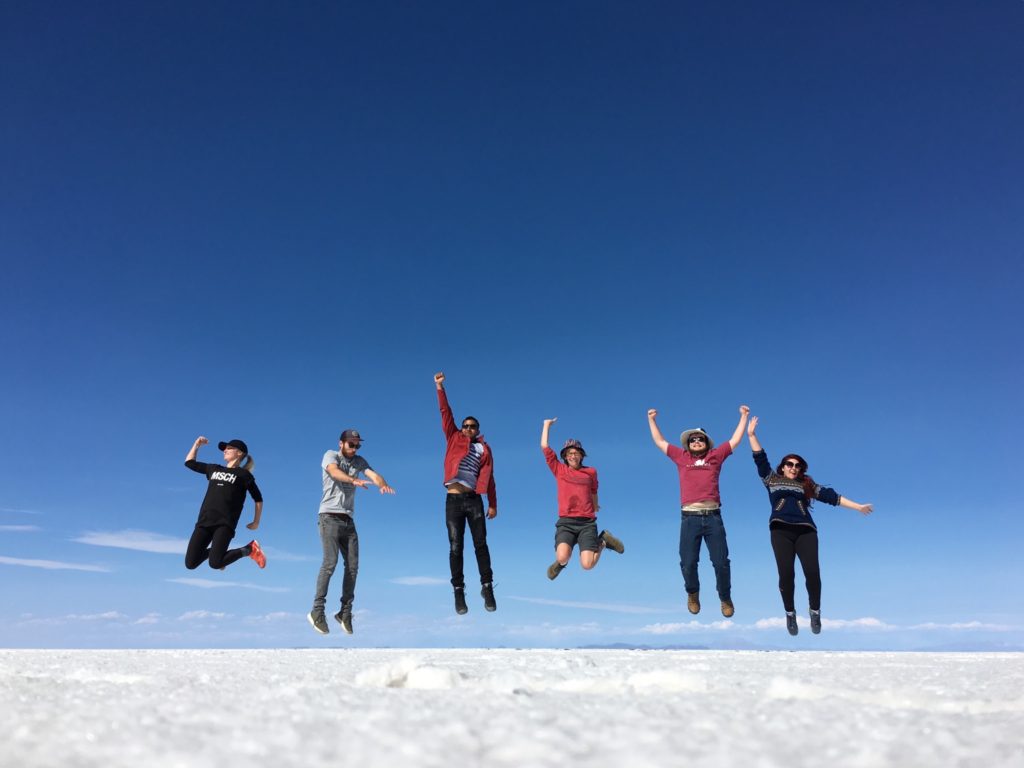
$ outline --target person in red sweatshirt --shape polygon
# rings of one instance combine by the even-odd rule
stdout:
[[[486,519],[492,519],[498,514],[492,452],[480,433],[479,420],[469,415],[461,421],[461,428],[456,426],[444,387],[445,377],[444,372],[437,372],[434,377],[440,409],[442,429],[446,440],[443,481],[447,491],[446,502],[446,523],[450,545],[449,558],[456,613],[461,614],[467,613],[463,567],[463,553],[465,529],[468,522],[482,585],[481,593],[486,611],[496,611],[491,562],[486,539]],[[485,517],[482,494],[487,494],[489,503]]]
[[[556,480],[558,497],[558,519],[555,532],[556,559],[547,570],[548,579],[554,580],[567,565],[574,546],[579,546],[580,566],[585,570],[591,570],[596,566],[604,549],[608,547],[621,554],[625,551],[623,543],[606,530],[598,533],[596,522],[596,513],[599,508],[598,497],[598,480],[596,468],[582,466],[586,454],[579,440],[567,439],[560,453],[562,464],[548,443],[550,428],[557,418],[543,420],[540,444],[546,461]]]

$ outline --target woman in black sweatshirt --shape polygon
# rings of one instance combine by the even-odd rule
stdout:
[[[255,503],[254,519],[246,527],[252,531],[258,528],[262,512],[263,501],[261,493],[251,472],[254,463],[244,442],[236,439],[218,444],[219,449],[223,451],[224,465],[202,463],[196,460],[199,448],[209,442],[206,437],[199,436],[186,456],[185,467],[203,475],[210,481],[195,528],[189,542],[185,558],[186,569],[194,569],[207,559],[211,568],[221,569],[243,557],[249,556],[263,569],[266,560],[258,542],[254,540],[244,547],[228,550],[228,546],[234,535],[244,504],[246,493],[250,494]]]
[[[768,491],[771,503],[769,526],[779,577],[779,588],[785,608],[787,628],[791,635],[796,635],[798,631],[794,602],[795,580],[795,558],[799,557],[804,574],[809,598],[811,631],[817,635],[821,630],[820,604],[821,584],[818,557],[818,540],[816,527],[810,513],[811,502],[815,499],[834,506],[842,506],[856,510],[866,515],[872,513],[872,504],[860,504],[844,497],[831,488],[819,485],[807,474],[808,463],[798,454],[787,454],[773,471],[765,453],[755,433],[759,418],[753,417],[748,424],[747,432],[758,473]]]

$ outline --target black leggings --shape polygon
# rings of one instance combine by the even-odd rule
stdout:
[[[218,569],[225,567],[241,558],[249,555],[248,545],[228,551],[228,546],[235,533],[233,529],[227,526],[207,527],[196,525],[188,544],[185,559],[186,568],[191,570],[196,568],[208,559],[211,568]]]
[[[812,527],[774,522],[770,526],[771,542],[777,564],[779,579],[779,588],[786,612],[795,612],[794,602],[795,580],[795,557],[799,557],[805,580],[810,610],[820,610],[821,585],[818,555],[818,534]]]

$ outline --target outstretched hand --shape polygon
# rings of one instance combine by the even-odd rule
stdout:
[[[445,375],[443,372],[439,372],[434,375],[434,379],[435,383],[438,388],[442,388],[445,380]]]
[[[395,490],[389,485],[386,484],[378,487],[381,494],[395,494]]]
[[[747,433],[749,437],[754,437],[758,423],[759,419],[757,416],[753,416],[750,420],[747,427]]]
[[[868,515],[872,513],[873,509],[873,504],[863,504],[859,506],[858,511],[864,515]]]
[[[745,417],[749,415],[751,409],[746,405],[739,405],[739,412],[741,417]]]
[[[554,423],[557,422],[557,417],[554,417],[549,419],[545,419],[543,422],[544,426],[549,427]]]
[[[656,418],[659,412],[655,409],[648,409],[647,414],[649,419],[652,420]]]

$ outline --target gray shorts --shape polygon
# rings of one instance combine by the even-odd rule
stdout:
[[[556,547],[560,544],[568,544],[571,548],[578,545],[580,551],[591,551],[596,552],[600,551],[598,531],[595,518],[569,517],[560,517],[556,523],[555,540]]]

